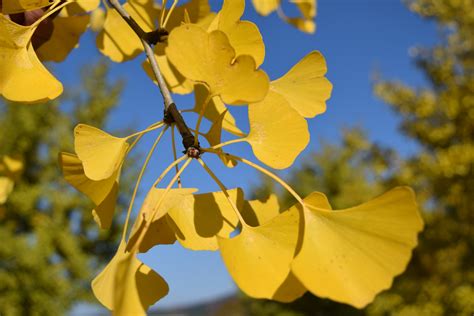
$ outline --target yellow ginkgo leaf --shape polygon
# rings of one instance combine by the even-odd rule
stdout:
[[[62,85],[40,62],[35,52],[31,43],[31,38],[37,27],[38,23],[28,26],[22,26],[15,23],[10,20],[4,15],[0,14],[0,67],[1,71],[0,82],[0,95],[9,100],[17,102],[33,103],[42,102],[54,99],[62,93],[63,89]]]
[[[103,180],[97,181],[91,180],[85,175],[81,160],[76,155],[63,152],[59,154],[59,163],[65,180],[75,188],[90,198],[97,207],[93,210],[93,215],[94,219],[102,229],[108,229],[112,222],[115,210],[118,187],[118,175],[119,171],[114,172],[110,177]]]
[[[293,67],[283,76],[276,80],[271,82],[270,89],[275,92],[283,96],[288,102],[298,113],[304,117],[309,118],[313,117],[326,111],[326,101],[330,97],[332,89],[332,84],[324,76],[327,70],[326,63],[321,53],[314,50],[306,56]]]
[[[228,132],[237,136],[243,137],[246,135],[237,127],[235,119],[229,111],[227,111],[226,107],[219,97],[213,97],[209,102],[206,107],[204,113],[205,118],[212,122],[216,122],[223,113],[225,113],[222,123],[222,128]],[[194,85],[195,104],[193,110],[195,113],[200,113],[204,104],[205,100],[209,93],[209,92],[205,85],[201,84]]]
[[[103,30],[98,35],[96,41],[97,46],[101,53],[108,57],[115,62],[123,62],[135,58],[143,51],[143,47],[139,38],[119,14],[112,7],[107,9]],[[154,29],[159,16],[159,12],[153,0],[129,0],[123,6],[124,8],[144,31],[149,32]]]
[[[335,211],[318,206],[318,201],[326,198],[320,193],[314,193],[305,199],[305,226],[302,246],[292,265],[292,270],[305,287],[315,295],[361,308],[370,303],[379,292],[390,287],[394,277],[404,270],[411,256],[412,249],[417,245],[417,234],[422,230],[423,225],[413,191],[407,187],[398,187],[366,203],[345,210]]]
[[[257,68],[263,63],[265,55],[265,48],[263,40],[258,27],[253,23],[249,21],[239,21],[245,10],[245,0],[224,0],[221,11],[220,11],[211,24],[208,29],[209,32],[217,30],[223,31],[228,37],[230,44],[235,50],[236,56],[247,55],[252,56],[255,61]]]
[[[252,57],[245,55],[236,58],[235,52],[224,33],[220,31],[207,32],[199,26],[191,24],[186,24],[174,29],[170,34],[166,51],[166,55],[179,72],[187,78],[197,82],[205,83],[208,87],[212,96],[220,96],[225,103],[235,105],[261,101],[265,97],[269,86],[268,76],[261,70],[256,70],[255,62]]]
[[[24,166],[23,160],[19,157],[4,155],[0,161],[0,173],[2,173],[14,180],[18,178],[21,174],[23,172]]]
[[[70,5],[66,6],[64,10],[63,10],[67,16],[79,15],[82,14],[96,10],[99,6],[100,4],[100,0],[73,0]],[[63,14],[63,12],[60,13]]]
[[[122,240],[116,254],[104,269],[92,282],[92,289],[95,296],[101,304],[110,310],[114,311],[114,315],[145,315],[147,309],[157,301],[167,295],[169,290],[167,282],[160,275],[138,260],[134,254],[126,251],[125,242]]]
[[[268,222],[280,214],[280,207],[277,196],[275,194],[271,194],[266,201],[254,200],[244,202],[244,206],[241,213],[246,223],[254,227],[262,225]]]
[[[78,43],[81,36],[87,29],[89,22],[89,15],[82,15],[84,16],[58,17],[53,19],[54,30],[49,40],[44,43],[38,48],[37,53],[38,56],[41,61],[49,61],[60,62],[64,60],[74,48],[78,47]]]
[[[252,0],[254,6],[256,11],[261,15],[266,16],[275,11],[280,5],[280,0]]]
[[[129,146],[126,138],[121,138],[115,137],[97,128],[83,124],[78,124],[74,130],[74,144],[75,150],[79,158],[82,162],[85,174],[89,179],[97,181],[110,178],[113,174],[119,170],[122,164]]]
[[[175,232],[170,230],[170,227],[164,216],[167,214],[170,209],[183,203],[192,198],[192,194],[198,190],[193,188],[179,189],[171,189],[163,199],[163,196],[166,190],[153,187],[148,193],[141,207],[140,213],[132,229],[128,243],[127,249],[131,250],[139,239],[145,228],[146,221],[152,221],[150,225],[137,249],[141,252],[145,252],[154,246],[160,244],[173,244],[175,240],[174,236]]]
[[[232,207],[223,192],[213,192],[211,193],[197,194],[170,209],[167,217],[171,225],[175,230],[178,241],[186,248],[194,250],[217,250],[218,246],[216,236],[227,237],[236,229],[239,221]],[[243,193],[241,189],[228,190],[230,197],[237,207],[241,207],[243,200]]]
[[[225,117],[227,113],[227,110],[221,114],[216,121],[213,122],[208,132],[204,136],[208,142],[210,146],[214,146],[221,143],[221,136],[223,127],[223,122]],[[227,167],[232,168],[237,165],[237,161],[224,155],[219,155],[219,157]],[[223,152],[221,148],[215,150],[219,153]]]
[[[316,29],[316,25],[314,21],[303,18],[298,17],[294,18],[289,18],[289,17],[284,20],[288,23],[292,25],[298,29],[303,32],[312,34],[315,33]]]
[[[3,0],[1,5],[2,13],[6,15],[24,12],[46,7],[52,4],[52,0]]]
[[[249,113],[250,131],[245,140],[251,145],[255,155],[260,161],[273,168],[279,169],[283,169],[291,166],[298,155],[302,152],[309,142],[309,134],[306,120],[297,113],[288,103],[283,97],[276,93],[270,91],[262,102],[251,104],[249,106]]]
[[[280,287],[286,280],[290,272],[290,266],[294,256],[298,238],[299,222],[299,213],[297,208],[293,208],[284,212],[267,223],[257,227],[243,225],[242,230],[238,236],[231,238],[226,238],[218,237],[218,243],[222,257],[227,268],[232,277],[241,290],[248,295],[255,298],[261,298],[272,299],[278,291]]]
[[[0,205],[5,203],[7,201],[8,197],[11,193],[13,191],[14,183],[9,177],[0,176]]]

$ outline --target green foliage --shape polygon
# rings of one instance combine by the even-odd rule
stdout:
[[[115,252],[114,242],[119,232],[118,223],[114,224],[109,232],[100,232],[91,215],[92,203],[68,185],[61,177],[57,161],[58,152],[62,150],[71,150],[72,139],[71,130],[78,121],[91,123],[97,126],[104,125],[110,112],[116,105],[122,89],[122,83],[108,80],[108,66],[104,63],[100,63],[84,71],[81,93],[64,97],[60,100],[38,105],[8,104],[0,104],[0,156],[6,155],[18,157],[24,162],[25,169],[15,182],[15,187],[4,206],[0,206],[0,315],[58,315],[64,313],[78,300],[87,300],[90,296],[89,284],[92,274],[102,262]],[[124,183],[128,182],[125,175]]]
[[[400,159],[390,150],[371,145],[356,131],[346,131],[343,144],[339,146],[325,146],[321,152],[310,157],[302,167],[291,175],[291,185],[304,195],[315,189],[327,193],[330,200],[338,207],[353,205],[376,195],[389,187],[400,184],[409,184],[414,187],[423,210],[426,227],[420,238],[420,243],[406,273],[396,279],[392,288],[378,296],[376,300],[364,310],[358,311],[347,306],[318,299],[309,295],[289,305],[258,301],[252,301],[247,305],[253,314],[264,315],[349,315],[356,314],[379,315],[466,315],[474,311],[474,231],[471,226],[474,221],[474,177],[473,173],[474,157],[474,37],[474,2],[459,0],[414,0],[406,2],[409,8],[419,15],[436,21],[443,32],[442,43],[430,49],[421,48],[417,50],[416,64],[428,80],[428,86],[421,88],[412,88],[400,82],[390,81],[377,81],[374,87],[375,94],[388,104],[401,118],[401,132],[420,144],[419,152],[406,159]],[[259,194],[269,191],[263,186]],[[288,198],[283,194],[282,202]]]

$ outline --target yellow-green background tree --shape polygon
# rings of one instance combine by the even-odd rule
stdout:
[[[122,82],[109,80],[107,63],[100,63],[86,68],[82,76],[82,84],[60,99],[44,104],[30,105],[0,103],[0,156],[8,155],[23,160],[24,170],[15,182],[15,187],[5,204],[0,207],[0,314],[5,315],[60,315],[69,310],[73,304],[91,298],[90,281],[98,266],[115,253],[115,242],[119,230],[118,218],[109,231],[100,232],[92,218],[92,203],[62,180],[57,160],[59,151],[70,149],[72,142],[71,131],[78,121],[101,126],[106,124],[109,113],[116,106],[123,86]],[[129,182],[126,174],[122,183]],[[126,185],[123,192],[126,196],[128,190]]]

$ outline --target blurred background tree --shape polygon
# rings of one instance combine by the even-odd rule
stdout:
[[[14,315],[61,315],[70,309],[72,304],[91,298],[90,281],[100,265],[114,254],[120,228],[116,221],[108,232],[100,232],[92,217],[93,204],[63,180],[57,163],[59,151],[72,151],[73,137],[72,130],[78,121],[99,127],[104,126],[111,111],[117,104],[124,84],[119,81],[111,82],[108,76],[108,65],[102,62],[86,68],[82,75],[82,83],[75,93],[70,93],[58,101],[38,105],[0,104],[0,157],[13,157],[23,162],[24,169],[15,179],[14,189],[0,208],[0,312],[1,316]],[[130,173],[122,177],[123,192],[128,192]],[[119,207],[124,205],[126,195],[119,198]]]
[[[246,300],[248,313],[255,315],[470,315],[474,310],[474,172],[474,2],[470,0],[411,0],[406,2],[409,9],[424,18],[434,20],[440,28],[441,43],[433,48],[417,48],[414,62],[427,79],[427,86],[419,88],[411,87],[401,82],[380,80],[376,81],[374,87],[375,94],[386,103],[399,115],[401,132],[419,145],[416,153],[408,157],[398,157],[393,149],[372,145],[358,129],[346,131],[341,145],[324,145],[322,151],[309,157],[300,169],[292,173],[288,182],[304,196],[313,190],[325,192],[335,208],[347,207],[367,200],[396,185],[411,185],[416,191],[426,225],[407,271],[396,279],[392,288],[378,296],[374,303],[361,311],[348,306],[306,295],[292,304],[279,304],[275,302]],[[263,199],[270,191],[269,184],[265,182],[256,196]],[[292,200],[287,194],[279,194],[283,210]]]

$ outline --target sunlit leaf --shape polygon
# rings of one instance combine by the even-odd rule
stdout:
[[[291,0],[297,7],[302,17],[296,17],[286,18],[286,22],[294,26],[300,30],[307,33],[314,33],[316,30],[316,25],[314,19],[316,16],[316,0]]]
[[[173,10],[166,26],[166,29],[169,31],[181,25],[181,23],[185,22],[185,14],[187,11],[187,16],[189,19],[188,23],[198,23],[206,20],[210,14],[212,17],[211,9],[208,0],[191,0],[184,4],[185,5],[178,6]]]
[[[284,212],[265,224],[257,227],[253,227],[244,225],[239,235],[230,239],[226,238],[218,237],[218,244],[224,262],[232,277],[241,290],[248,295],[255,298],[261,298],[272,299],[278,291],[280,287],[285,281],[290,273],[290,267],[295,251],[298,238],[299,220],[299,213],[296,208],[292,208]]]
[[[182,203],[176,205],[168,211],[168,218],[172,227],[176,230],[176,237],[183,247],[194,250],[215,250],[218,248],[216,236],[227,237],[236,229],[239,221],[232,207],[223,192],[210,192],[212,193],[196,194],[191,196]],[[241,189],[228,190],[230,197],[238,207],[241,207],[243,202],[243,194]]]
[[[138,249],[141,252],[146,252],[154,246],[161,244],[171,244],[175,242],[175,231],[169,226],[168,222],[164,216],[169,212],[171,208],[181,204],[192,198],[192,194],[198,190],[192,188],[180,189],[171,189],[163,199],[164,189],[152,188],[148,193],[141,207],[139,215],[132,229],[127,247],[129,250],[133,248],[143,232],[146,222],[149,222],[155,212],[156,214],[151,223],[149,223],[149,228],[146,232]]]
[[[114,311],[114,315],[145,315],[147,309],[157,301],[167,295],[169,289],[167,283],[161,276],[138,260],[134,254],[125,251],[125,242],[122,241],[115,255],[109,263],[104,269],[92,282],[92,289],[95,296],[99,301],[103,305],[110,310]]]
[[[246,135],[237,127],[235,119],[229,111],[227,111],[226,107],[219,97],[213,97],[209,102],[206,107],[204,113],[204,117],[210,121],[214,122],[218,121],[220,116],[224,114],[224,117],[222,123],[222,128],[230,133],[242,137]],[[201,84],[197,84],[194,88],[195,99],[195,103],[193,111],[197,113],[201,113],[202,107],[209,92],[205,85]]]
[[[125,138],[121,138],[115,137],[97,128],[83,124],[78,124],[74,130],[74,145],[76,153],[83,164],[84,172],[89,179],[97,181],[109,178],[120,168],[122,164],[129,146]]]
[[[0,14],[0,69],[2,70],[0,78],[0,95],[11,101],[19,102],[34,103],[42,102],[54,99],[60,95],[63,91],[63,86],[40,62],[31,44],[31,38],[37,26],[21,26],[11,21],[5,16]]]
[[[270,89],[275,92],[283,96],[294,109],[304,117],[309,118],[322,113],[326,111],[326,101],[331,96],[332,86],[328,79],[324,77],[327,70],[326,63],[321,53],[314,50],[306,56],[293,67],[283,76],[276,80],[271,82]]]
[[[256,11],[261,15],[266,16],[275,11],[280,5],[280,0],[252,0],[254,6]]]
[[[96,40],[97,46],[101,52],[115,62],[123,62],[135,58],[143,51],[143,47],[139,38],[118,13],[112,7],[107,9],[103,30],[98,35]],[[150,32],[155,28],[159,15],[159,10],[153,0],[130,0],[123,5],[124,8],[145,32]]]
[[[262,70],[256,70],[255,62],[252,57],[244,55],[236,58],[235,52],[224,33],[220,31],[207,32],[198,26],[190,24],[186,24],[174,29],[170,34],[166,53],[172,64],[187,78],[197,82],[205,83],[209,88],[212,96],[220,96],[225,103],[234,105],[260,101],[264,98],[268,90],[269,83],[267,75]]]
[[[50,0],[3,0],[1,8],[3,14],[7,15],[11,14],[24,12],[46,7],[52,4]]]
[[[78,46],[78,43],[81,36],[87,29],[89,22],[89,15],[82,15],[84,16],[58,17],[53,19],[54,30],[51,38],[40,46],[37,51],[37,54],[40,60],[45,61],[61,62],[67,57],[72,50]]]
[[[292,165],[295,159],[307,145],[309,141],[309,134],[306,120],[302,117],[293,109],[283,97],[276,93],[270,91],[262,102],[251,104],[249,106],[250,133],[245,139],[251,146],[256,157],[265,164],[273,168],[281,169],[286,168]]]
[[[95,32],[99,32],[102,31],[105,23],[105,18],[106,12],[100,7],[96,9],[90,14],[90,29]]]
[[[417,233],[422,230],[423,224],[414,195],[411,189],[407,187],[398,187],[364,204],[341,211],[333,211],[319,207],[317,202],[326,198],[320,193],[313,193],[306,199],[304,240],[300,251],[292,264],[292,270],[305,287],[315,295],[352,305],[358,308],[362,308],[372,301],[379,292],[390,287],[394,277],[404,271],[411,256],[412,249],[417,245]]]
[[[81,160],[76,155],[62,152],[59,156],[59,163],[65,180],[75,188],[90,198],[97,207],[93,210],[93,215],[94,219],[102,229],[108,229],[112,223],[114,212],[115,212],[118,187],[118,176],[119,170],[115,171],[110,177],[103,180],[97,181],[91,180],[85,175]]]
[[[222,8],[210,26],[208,30],[209,31],[219,30],[224,32],[228,37],[230,44],[235,50],[236,56],[247,55],[252,56],[255,61],[257,68],[263,63],[265,55],[265,48],[263,40],[259,30],[255,24],[249,21],[239,21],[245,10],[245,0],[224,0],[223,3]]]

